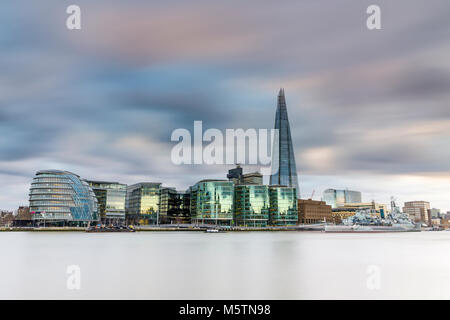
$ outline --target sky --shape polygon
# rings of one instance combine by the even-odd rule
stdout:
[[[225,178],[229,165],[176,165],[171,162],[171,133],[178,128],[193,130],[193,121],[202,120],[204,128],[273,128],[278,90],[283,87],[285,91],[302,197],[318,199],[326,188],[345,188],[362,191],[364,201],[387,203],[393,195],[401,206],[404,201],[425,200],[444,211],[450,211],[450,4],[447,0],[322,0],[268,1],[258,0],[196,1],[112,1],[62,0],[33,2],[19,0],[0,3],[0,174],[0,209],[12,209],[28,204],[28,189],[35,172],[42,169],[68,170],[88,179],[116,181],[128,184],[152,180],[183,190],[204,178]],[[66,9],[71,3],[81,7],[81,30],[68,30]],[[372,3],[381,7],[381,30],[368,30],[366,9]]]

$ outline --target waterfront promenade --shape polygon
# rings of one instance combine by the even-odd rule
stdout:
[[[274,227],[276,226],[260,227],[220,227],[213,225],[171,224],[173,225],[156,225],[136,226],[134,227],[136,231],[146,231],[150,232],[167,231],[182,231],[203,232],[209,229],[215,229],[217,228],[223,231],[243,232],[248,231],[324,231],[324,224],[305,225],[287,226],[282,226]],[[86,227],[1,227],[0,232],[86,232]]]

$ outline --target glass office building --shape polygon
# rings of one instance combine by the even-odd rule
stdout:
[[[298,221],[298,215],[297,198],[296,189],[292,187],[280,186],[270,186],[269,189],[270,206],[269,215],[269,224],[275,226],[283,226],[296,225]]]
[[[235,216],[235,222],[237,226],[260,227],[266,227],[268,223],[269,217],[270,200],[269,197],[269,187],[266,185],[237,185],[235,188],[235,200],[234,204]]]
[[[298,195],[299,191],[297,172],[290,128],[288,117],[284,91],[285,90],[281,89],[278,96],[278,103],[275,120],[275,128],[278,132],[277,136],[275,136],[272,154],[272,173],[270,177],[270,185],[282,185],[295,188]]]
[[[126,218],[129,223],[142,225],[157,224],[158,219],[159,217],[160,203],[161,183],[136,183],[138,184],[131,185],[127,187],[126,208]]]
[[[99,218],[98,211],[98,202],[92,189],[86,182],[81,180],[79,176],[73,173],[67,171],[53,170],[44,170],[37,172],[31,184],[29,196],[29,202],[31,217],[35,224],[42,225],[73,226],[86,226],[93,222],[98,222]]]
[[[229,226],[233,225],[234,201],[234,183],[230,181],[220,180],[202,180],[190,188],[191,198],[191,215],[192,223],[197,224],[209,224]]]
[[[160,204],[159,223],[164,224],[168,224],[175,223],[175,218],[178,214],[180,203],[179,205],[178,193],[175,188],[162,188],[160,195]]]
[[[331,205],[333,209],[343,206],[347,204],[356,203],[361,203],[362,201],[361,192],[357,191],[345,190],[328,189],[323,192],[323,196],[322,200],[326,202],[327,205]]]
[[[121,224],[125,222],[125,207],[127,188],[126,184],[121,184],[117,182],[96,181],[86,180],[94,192],[98,201],[99,212],[102,223],[106,223]]]

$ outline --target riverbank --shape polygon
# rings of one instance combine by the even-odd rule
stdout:
[[[221,228],[221,230],[233,232],[264,231],[324,231],[324,225],[300,225],[298,226],[276,227],[239,227]],[[85,232],[87,228],[83,227],[1,227],[0,232]],[[181,231],[203,232],[208,229],[215,228],[214,226],[203,226],[199,227],[189,226],[176,226],[172,227],[168,226],[137,226],[134,230],[144,232]]]

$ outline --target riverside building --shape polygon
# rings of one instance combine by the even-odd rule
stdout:
[[[331,206],[326,204],[324,201],[317,201],[310,199],[306,200],[298,199],[298,213],[299,223],[306,224],[313,224],[322,222],[326,221],[327,222],[333,222],[332,210]]]
[[[269,191],[269,187],[266,185],[251,184],[247,185],[235,185],[235,202],[234,206],[235,214],[235,221],[237,226],[258,227],[265,227],[268,225],[270,204]]]
[[[234,213],[234,184],[232,181],[220,180],[201,180],[190,188],[191,201],[190,202],[192,223],[197,224],[211,224],[225,226],[230,226],[234,225],[233,217]]]
[[[142,225],[148,225],[157,224],[158,222],[160,210],[160,203],[161,183],[153,183],[139,183],[131,185],[127,187],[126,204],[126,216],[128,223]]]
[[[121,184],[117,182],[96,181],[90,180],[85,180],[93,190],[98,202],[98,206],[100,218],[103,223],[110,224],[121,224],[125,223],[125,207],[127,188],[126,184]]]
[[[37,172],[31,184],[29,196],[29,208],[33,224],[42,225],[71,226],[86,226],[91,223],[99,221],[98,208],[98,202],[92,189],[86,182],[81,180],[79,176],[73,173],[67,171],[53,170],[43,170]]]
[[[273,226],[283,226],[296,225],[298,221],[297,197],[296,188],[292,187],[282,186],[273,186],[272,184],[269,188],[270,209],[269,212],[269,224]]]

